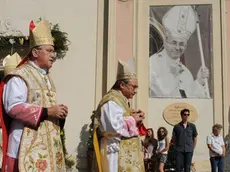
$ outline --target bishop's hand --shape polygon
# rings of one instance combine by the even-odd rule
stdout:
[[[133,116],[137,123],[142,123],[142,121],[143,121],[145,117],[145,114],[142,110],[138,109],[140,110],[133,111],[131,115]]]
[[[55,105],[53,106],[48,108],[47,113],[49,117],[51,117],[61,119],[65,119],[68,113],[68,108],[67,106],[62,104],[57,104],[59,105]]]

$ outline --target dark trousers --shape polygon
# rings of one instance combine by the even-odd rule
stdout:
[[[216,157],[210,157],[210,160],[212,172],[216,172],[216,171],[218,167],[218,172],[223,172],[224,166],[224,158],[220,156]]]
[[[184,172],[190,172],[191,162],[192,162],[193,152],[181,152],[177,151],[176,154],[176,172],[182,172],[184,168]]]

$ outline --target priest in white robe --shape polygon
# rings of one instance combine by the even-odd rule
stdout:
[[[99,171],[108,172],[144,172],[143,157],[141,151],[141,143],[139,135],[143,131],[144,127],[142,123],[144,116],[144,112],[140,110],[132,110],[129,105],[129,100],[133,98],[137,91],[138,86],[138,82],[135,73],[131,72],[128,65],[120,60],[118,64],[118,69],[117,80],[111,90],[104,96],[99,104],[98,108],[96,112],[95,127],[100,138],[100,150],[99,159],[97,156]],[[94,148],[97,153],[97,146],[94,141]]]

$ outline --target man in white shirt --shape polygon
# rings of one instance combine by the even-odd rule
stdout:
[[[96,116],[94,129],[98,131],[98,135],[101,137],[100,142],[100,156],[101,162],[99,162],[99,156],[97,157],[98,163],[99,171],[108,172],[119,172],[123,171],[136,172],[144,172],[144,165],[142,156],[142,152],[141,141],[139,137],[140,132],[139,128],[142,126],[142,122],[144,118],[144,113],[140,110],[133,110],[130,108],[129,101],[136,94],[138,86],[137,78],[135,73],[131,72],[127,64],[119,60],[118,69],[117,80],[112,88],[102,99],[97,109],[95,116]],[[95,153],[97,151],[98,147],[94,144]]]
[[[216,171],[218,167],[218,172],[223,172],[224,165],[225,147],[224,141],[222,136],[220,134],[221,128],[222,130],[222,125],[218,124],[215,124],[212,128],[212,132],[211,134],[207,136],[207,145],[209,149],[210,160],[212,172],[216,172]]]

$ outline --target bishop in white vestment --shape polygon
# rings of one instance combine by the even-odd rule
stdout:
[[[63,149],[60,134],[60,130],[63,126],[63,122],[67,116],[68,110],[67,106],[62,104],[56,104],[56,92],[55,87],[50,77],[48,72],[56,58],[55,55],[54,45],[49,22],[42,20],[35,24],[31,21],[29,29],[30,29],[30,41],[31,49],[29,53],[18,66],[18,56],[16,53],[12,56],[5,59],[4,67],[5,77],[1,84],[0,92],[1,96],[1,111],[0,115],[2,124],[3,134],[3,162],[2,171],[7,172],[43,171],[44,172],[65,172],[66,170]]]
[[[141,142],[139,136],[140,132],[139,131],[140,126],[143,126],[142,121],[144,118],[144,113],[140,110],[135,111],[130,108],[129,103],[129,99],[132,99],[135,94],[138,87],[137,79],[135,74],[131,72],[127,64],[123,62],[119,61],[118,67],[118,71],[117,80],[112,88],[102,99],[100,103],[96,112],[96,120],[95,129],[97,129],[100,137],[100,156],[101,162],[98,162],[103,172],[144,172],[143,157],[141,151]]]

